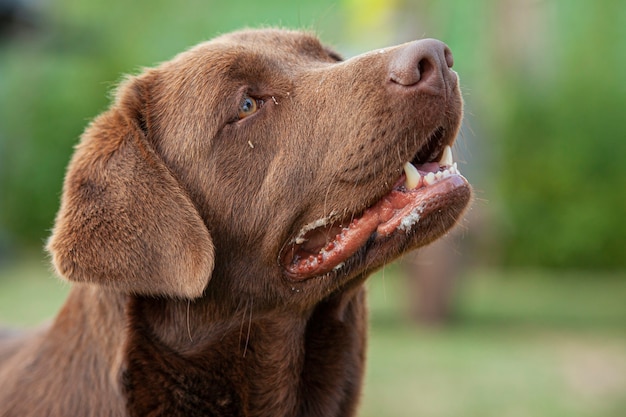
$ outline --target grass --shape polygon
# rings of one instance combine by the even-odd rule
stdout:
[[[367,375],[360,416],[495,417],[623,417],[626,407],[626,278],[625,274],[603,275],[592,273],[567,274],[533,271],[472,270],[463,277],[457,296],[456,319],[450,326],[431,328],[418,325],[408,319],[406,291],[398,269],[392,266],[369,280],[371,329]],[[31,325],[53,315],[62,302],[69,286],[55,279],[43,261],[31,259],[0,269],[0,323]]]
[[[601,276],[594,274],[581,274],[573,276],[537,271],[474,271],[464,276],[457,299],[456,321],[449,326],[438,328],[420,327],[409,321],[405,313],[407,301],[401,279],[393,268],[384,275],[369,280],[372,330],[370,340],[367,382],[361,416],[496,417],[622,417],[626,408],[626,283],[625,275]]]
[[[35,325],[44,320],[53,317],[65,298],[69,289],[69,285],[56,278],[47,262],[43,258],[27,257],[6,265],[0,264],[0,325],[29,326]]]

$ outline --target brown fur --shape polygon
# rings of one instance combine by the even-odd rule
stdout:
[[[322,276],[299,280],[285,275],[279,259],[282,250],[302,227],[333,212],[355,217],[386,195],[402,173],[402,164],[417,154],[440,152],[443,144],[452,144],[460,122],[462,105],[456,80],[442,61],[420,61],[421,45],[409,44],[359,56],[343,62],[312,35],[278,29],[232,33],[198,46],[121,84],[111,108],[93,121],[84,134],[68,168],[62,202],[48,247],[58,274],[75,284],[66,303],[50,327],[2,342],[0,354],[0,414],[4,416],[352,416],[356,411],[363,374],[366,332],[365,294],[362,284],[367,275],[406,250],[433,241],[456,223],[470,197],[469,185],[440,198],[412,233],[379,242],[371,239],[343,267]],[[263,98],[264,104],[256,114],[238,121],[237,112],[243,94]],[[435,74],[418,86],[403,84],[419,65],[424,79],[428,70]],[[435,144],[427,142],[438,128],[442,133]]]

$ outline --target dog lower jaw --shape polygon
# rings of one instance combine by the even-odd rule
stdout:
[[[287,277],[294,281],[302,281],[341,270],[349,259],[369,242],[377,244],[378,250],[384,250],[386,240],[414,240],[413,234],[422,232],[419,228],[420,221],[436,213],[444,213],[449,209],[456,212],[459,205],[465,207],[471,193],[469,183],[456,169],[447,171],[446,175],[439,175],[431,181],[423,181],[413,189],[408,189],[403,185],[407,180],[403,174],[392,190],[372,206],[365,210],[360,217],[352,219],[345,227],[341,221],[335,221],[331,218],[319,220],[303,228],[299,235],[289,244],[279,257],[279,261]],[[387,258],[393,259],[402,253],[388,253]],[[452,216],[454,220],[450,227],[456,222],[457,213]],[[444,233],[447,228],[440,232],[436,237]],[[409,243],[410,248],[416,246]],[[431,232],[426,230],[425,235]]]

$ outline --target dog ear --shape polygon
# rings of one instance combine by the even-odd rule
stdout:
[[[65,180],[61,205],[47,246],[57,273],[69,281],[96,283],[134,294],[191,298],[200,297],[209,280],[214,266],[214,247],[208,230],[187,194],[169,171],[147,138],[149,129],[146,112],[150,78],[146,76],[130,78],[119,87],[116,101],[109,110],[94,120],[84,133],[69,165]]]

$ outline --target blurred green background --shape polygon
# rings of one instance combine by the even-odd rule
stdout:
[[[142,0],[138,1],[0,0],[0,324],[32,325],[54,315],[69,287],[52,276],[41,248],[52,226],[59,199],[65,166],[86,123],[108,106],[111,89],[123,75],[160,62],[200,41],[241,27],[280,26],[313,30],[346,56],[423,37],[438,37],[452,48],[466,103],[466,117],[454,154],[476,191],[476,201],[460,228],[440,243],[383,270],[370,279],[372,333],[362,416],[623,417],[626,413],[626,165],[612,159],[626,156],[626,5],[623,1],[547,0],[366,0],[343,0],[239,2]]]

